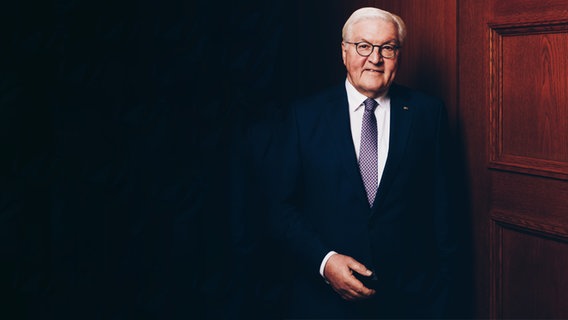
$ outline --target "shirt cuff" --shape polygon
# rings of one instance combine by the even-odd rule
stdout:
[[[324,274],[324,270],[327,262],[332,255],[336,254],[338,253],[334,251],[330,251],[323,259],[321,264],[320,267],[319,271],[321,276],[325,278]]]

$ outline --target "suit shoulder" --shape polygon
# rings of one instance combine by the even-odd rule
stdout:
[[[298,99],[292,103],[292,107],[296,108],[296,109],[308,111],[309,110],[315,111],[323,109],[328,105],[332,103],[338,103],[347,102],[347,98],[345,89],[344,85],[337,85],[311,94]]]
[[[444,103],[442,99],[419,90],[414,89],[400,85],[396,84],[391,87],[391,97],[395,98],[400,99],[405,103],[431,109],[444,109]]]

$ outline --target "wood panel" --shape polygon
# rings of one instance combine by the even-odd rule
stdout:
[[[552,0],[535,1],[521,0],[459,0],[459,125],[463,128],[468,171],[476,259],[475,263],[476,295],[476,318],[566,318],[568,310],[564,301],[568,291],[568,214],[568,64],[567,2]]]
[[[568,15],[567,4],[565,0],[541,0],[537,1],[533,0],[514,0],[500,1],[496,0],[491,3],[493,17],[521,20],[527,20],[548,21],[556,19],[560,17]]]
[[[526,23],[498,25],[491,24],[491,80],[493,84],[491,94],[491,165],[497,168],[568,179],[568,118],[564,116],[568,111],[568,80],[564,72],[568,69],[568,22],[557,21],[553,22],[548,21],[537,23]]]
[[[568,185],[564,180],[549,179],[542,177],[535,177],[523,174],[513,174],[508,172],[494,171],[490,176],[492,181],[491,188],[491,208],[494,210],[508,212],[506,216],[515,221],[525,220],[527,224],[540,225],[544,228],[545,224],[551,227],[541,231],[552,233],[556,233],[555,228],[561,228],[568,231]]]
[[[487,173],[487,168],[489,156],[487,147],[489,123],[489,109],[487,108],[489,101],[487,94],[489,87],[489,73],[487,69],[487,62],[489,58],[489,35],[486,24],[490,12],[491,0],[458,0],[458,45],[459,55],[458,68],[459,98],[458,123],[462,135],[466,170],[466,180],[468,192],[468,203],[471,214],[471,229],[474,236],[473,243],[474,257],[472,265],[474,271],[473,278],[475,286],[474,291],[474,318],[489,318],[490,312],[491,283],[490,274],[490,256],[491,248],[490,235],[495,235],[490,228],[491,224],[489,219],[491,179]]]
[[[518,319],[537,319],[564,318],[568,317],[568,306],[565,302],[565,298],[568,294],[568,277],[564,276],[568,268],[568,237],[550,237],[545,233],[528,231],[515,225],[495,221],[496,226],[493,228],[495,233],[493,269],[495,274],[494,281],[495,289],[494,314],[497,318]]]

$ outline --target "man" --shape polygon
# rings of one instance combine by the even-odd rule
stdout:
[[[334,318],[397,317],[410,318],[443,317],[452,276],[452,257],[456,251],[450,222],[453,212],[449,167],[446,116],[442,101],[393,83],[398,69],[406,33],[405,25],[397,15],[375,8],[362,8],[353,13],[343,28],[342,55],[348,78],[341,85],[301,101],[290,108],[271,161],[277,165],[272,168],[266,190],[271,204],[269,219],[270,233],[283,248],[282,254],[290,263],[290,275],[272,274],[276,278],[291,277],[287,316],[293,318]]]

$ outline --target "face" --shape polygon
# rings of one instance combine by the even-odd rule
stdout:
[[[376,46],[371,55],[367,57],[360,56],[356,50],[355,45],[346,43],[342,43],[342,55],[344,64],[347,70],[347,77],[349,82],[362,94],[371,98],[377,98],[387,91],[395,77],[398,67],[400,53],[391,59],[386,59],[380,56],[378,48]],[[392,44],[398,45],[398,39],[396,26],[392,23],[374,19],[369,20],[363,20],[352,25],[350,33],[344,41],[355,42],[365,41],[375,45]]]

